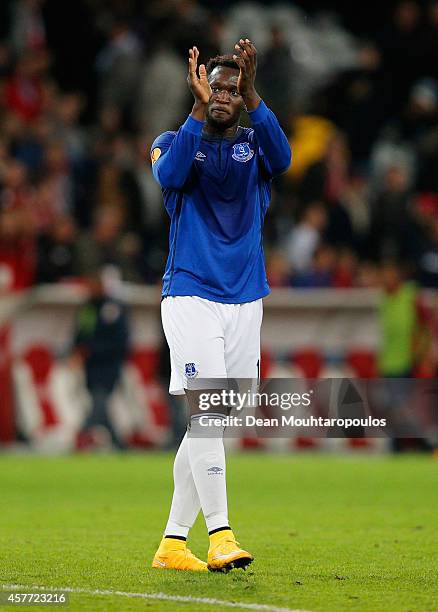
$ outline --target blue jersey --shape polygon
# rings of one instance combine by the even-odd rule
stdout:
[[[166,209],[171,218],[169,254],[163,279],[163,296],[196,296],[217,302],[235,304],[253,301],[267,295],[269,291],[264,262],[262,231],[264,218],[269,205],[272,177],[288,169],[291,159],[291,151],[286,137],[272,111],[261,101],[257,109],[249,113],[253,128],[238,128],[234,137],[228,138],[203,133],[204,123],[189,116],[177,132],[166,132],[157,138],[151,148],[152,168],[155,179],[161,184]]]

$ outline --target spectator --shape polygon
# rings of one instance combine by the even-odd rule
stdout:
[[[422,73],[430,77],[438,78],[438,0],[431,0],[428,4],[426,11],[426,24],[422,33]]]
[[[313,202],[306,207],[302,213],[301,219],[291,232],[287,239],[285,247],[289,264],[292,268],[292,274],[300,274],[309,271],[315,251],[321,239],[322,232],[326,226],[327,220],[326,210],[324,206],[321,202]]]
[[[123,118],[128,127],[132,127],[132,115],[136,98],[138,93],[138,87],[141,64],[141,43],[127,20],[123,19],[115,19],[110,28],[107,42],[96,58],[96,68],[99,79],[99,89],[100,107],[115,106],[121,110]]]
[[[290,267],[282,251],[278,250],[275,250],[267,256],[267,276],[270,287],[284,287],[289,285]]]
[[[49,233],[40,235],[38,242],[38,259],[37,282],[42,283],[54,283],[65,280],[73,276],[74,248],[76,237],[76,228],[73,218],[68,216],[60,216],[54,222]]]
[[[0,193],[0,208],[9,210],[16,209],[22,211],[25,215],[30,216],[34,202],[34,194],[28,182],[28,173],[25,165],[19,161],[12,158],[5,158],[3,164],[3,174],[2,189]]]
[[[291,283],[292,287],[309,288],[330,288],[333,284],[335,267],[336,263],[336,251],[329,244],[321,244],[316,248],[313,258],[312,264],[308,270],[292,276]]]
[[[317,199],[325,201],[330,204],[339,202],[343,195],[348,185],[349,165],[349,158],[350,156],[345,136],[338,132],[333,134],[328,141],[325,153],[323,159],[311,165],[308,169],[301,183],[300,192],[301,197],[304,202]]]
[[[366,176],[360,172],[351,174],[347,185],[342,195],[340,202],[347,213],[349,226],[348,230],[354,237],[355,249],[362,257],[365,252],[367,238],[369,234],[370,221],[370,207],[369,203],[370,197],[370,186]]]
[[[78,93],[69,93],[58,96],[54,119],[54,137],[57,142],[62,142],[68,159],[76,166],[82,162],[86,153],[86,137],[83,129],[79,124],[80,117],[85,104],[84,97]]]
[[[95,221],[91,231],[83,232],[79,237],[76,244],[74,263],[74,272],[79,276],[86,276],[90,274],[95,274],[106,265],[114,265],[119,269],[124,280],[136,281],[140,280],[136,265],[136,258],[139,252],[140,246],[138,238],[135,234],[124,231],[123,213],[120,208],[113,206],[105,206],[97,211]]]
[[[380,271],[376,263],[369,261],[365,260],[360,263],[358,267],[357,276],[356,282],[358,287],[368,288],[372,288],[374,289],[380,287]]]
[[[143,67],[139,82],[139,91],[138,104],[136,109],[138,124],[143,133],[159,133],[173,127],[177,129],[181,118],[190,100],[186,84],[186,65],[179,55],[162,41],[158,46],[149,62]],[[153,82],[155,87],[150,87]],[[162,105],[165,98],[166,104]]]
[[[394,262],[387,262],[383,267],[381,275],[383,295],[379,310],[379,318],[381,338],[381,344],[378,357],[378,372],[381,377],[399,379],[410,378],[416,375],[430,354],[430,333],[428,328],[427,313],[420,299],[417,288],[414,283],[406,281],[404,272],[401,266]],[[409,424],[411,430],[415,432],[418,428],[415,419],[415,415],[406,410],[409,399],[409,388],[399,380],[385,382],[385,386],[388,393],[388,409],[392,415],[393,422],[397,422],[397,415],[405,411],[405,419]],[[397,452],[403,450],[405,440],[396,438],[392,440],[393,450]],[[424,450],[430,450],[429,444],[421,438],[415,441],[416,446]],[[420,436],[414,434],[415,439]]]
[[[369,253],[379,261],[387,259],[401,259],[406,262],[412,262],[413,255],[411,247],[412,243],[411,237],[416,228],[410,209],[411,196],[408,170],[402,166],[393,166],[386,172],[382,192],[376,198],[372,204]]]
[[[384,291],[379,311],[379,318],[381,333],[381,344],[378,359],[379,374],[383,377],[403,378],[412,376],[417,361],[416,348],[420,343],[419,338],[422,326],[425,322],[424,312],[419,299],[417,288],[414,283],[405,280],[405,275],[400,265],[393,262],[388,262],[383,265],[381,276],[381,282]]]
[[[14,51],[19,54],[25,51],[37,51],[46,48],[46,31],[41,8],[44,0],[18,0],[12,8],[12,18],[10,38]]]
[[[436,173],[436,168],[438,161],[438,80],[429,78],[422,79],[416,83],[411,93],[410,102],[405,114],[400,118],[400,126],[404,139],[410,141],[415,149],[418,169],[417,188],[423,191],[438,191],[438,181]]]
[[[294,66],[290,49],[285,37],[283,30],[275,24],[271,29],[271,37],[268,47],[263,53],[258,71],[258,77],[261,87],[261,92],[268,96],[270,101],[270,105],[282,125],[287,126],[292,104],[292,88],[294,81]]]
[[[24,209],[11,208],[0,210],[0,293],[17,291],[25,289],[31,286],[35,281],[36,253],[35,240]]]
[[[348,209],[343,205],[344,199],[340,201],[336,201],[327,207],[327,211],[328,217],[327,226],[324,232],[324,241],[338,248],[344,248],[353,249],[357,248],[359,240],[354,234],[353,227]]]
[[[358,264],[356,255],[351,249],[346,248],[341,250],[338,255],[332,281],[332,286],[336,288],[350,288],[356,286],[357,268]]]
[[[421,286],[438,290],[438,213],[430,221],[430,225],[426,230],[425,240],[418,260],[417,277]]]
[[[378,46],[382,51],[384,80],[386,85],[384,99],[386,108],[387,118],[399,112],[418,73],[418,67],[422,62],[422,48],[421,15],[419,5],[412,0],[401,0],[395,7],[391,23],[380,32],[377,37]]]
[[[376,45],[369,41],[363,41],[360,46],[358,53],[359,62],[357,67],[341,73],[326,89],[321,91],[320,95],[326,98],[327,113],[330,119],[340,127],[346,135],[350,144],[353,162],[359,167],[366,167],[372,146],[385,119],[384,105],[382,99],[385,92],[385,86],[381,66],[381,55]]]
[[[128,353],[129,343],[129,328],[128,315],[125,307],[122,303],[106,294],[100,275],[96,274],[88,277],[89,299],[82,307],[78,314],[73,346],[72,361],[84,367],[86,383],[92,402],[91,411],[84,423],[78,438],[78,446],[82,447],[94,441],[96,432],[91,430],[101,426],[109,433],[113,445],[120,449],[125,448],[125,444],[116,431],[112,423],[109,413],[109,400],[120,379],[122,368]]]
[[[43,97],[41,77],[41,71],[46,67],[40,63],[41,57],[29,51],[20,56],[17,62],[15,71],[8,80],[6,85],[5,98],[7,107],[25,121],[31,121],[37,118],[41,114],[43,103]]]

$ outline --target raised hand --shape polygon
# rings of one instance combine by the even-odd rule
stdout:
[[[206,67],[203,63],[199,67],[199,76],[197,72],[197,63],[199,55],[199,52],[196,45],[189,50],[189,69],[187,79],[188,85],[195,99],[195,103],[207,105],[211,95],[211,89],[207,79]]]
[[[257,51],[255,46],[248,38],[239,40],[235,47],[237,54],[233,54],[233,58],[239,66],[240,72],[237,85],[239,93],[243,97],[247,110],[255,110],[259,104],[260,98],[255,89],[255,80],[257,65]]]

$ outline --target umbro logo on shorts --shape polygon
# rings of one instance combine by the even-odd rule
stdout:
[[[198,373],[195,363],[186,363],[185,366],[185,374],[187,378],[194,378]]]

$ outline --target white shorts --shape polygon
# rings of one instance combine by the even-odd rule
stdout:
[[[196,388],[195,379],[222,378],[245,378],[258,379],[260,363],[260,331],[263,313],[263,299],[241,304],[225,304],[211,301],[195,296],[170,296],[162,299],[161,310],[163,328],[170,349],[171,373],[169,392],[174,395],[182,395],[187,387],[187,382],[190,378],[190,388]]]

